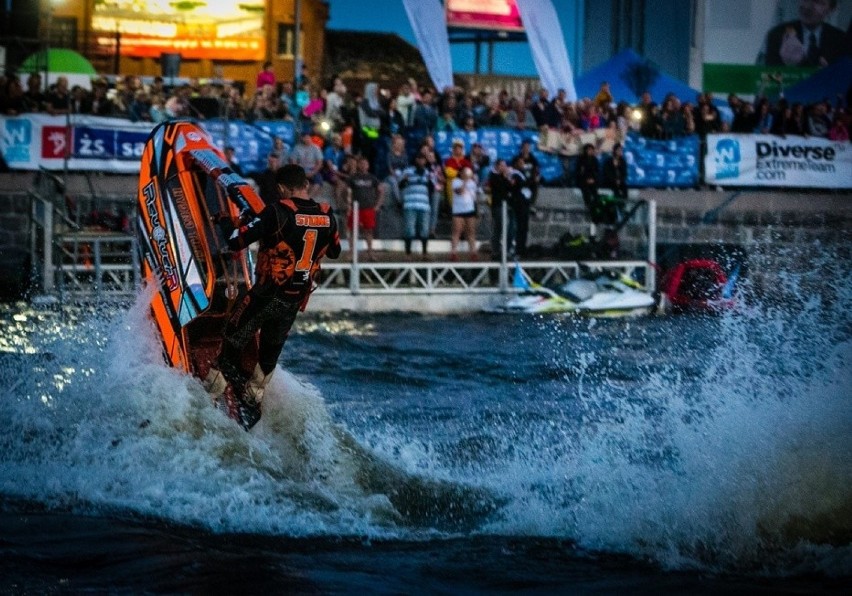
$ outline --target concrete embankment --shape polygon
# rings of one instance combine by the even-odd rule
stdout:
[[[852,233],[852,192],[796,192],[783,189],[776,191],[734,190],[641,190],[636,193],[640,199],[655,200],[657,207],[657,242],[660,265],[664,267],[666,255],[676,254],[678,247],[691,247],[693,252],[720,246],[737,247],[758,267],[751,267],[750,275],[754,283],[761,286],[764,272],[803,267],[829,253],[836,259],[849,259]],[[123,204],[129,211],[134,207],[137,179],[133,176],[89,175],[70,174],[60,189],[58,177],[19,172],[0,174],[0,261],[1,297],[10,298],[18,294],[29,281],[31,247],[35,239],[31,219],[34,193],[52,200],[60,217],[75,206],[108,204],[110,209]],[[545,251],[556,244],[565,233],[589,235],[591,229],[577,189],[546,188],[541,191],[530,226],[530,241]],[[628,258],[644,259],[647,254],[647,230],[641,209],[620,234],[622,253]],[[389,205],[380,216],[378,238],[396,239],[401,237],[401,215],[395,207]],[[487,242],[491,217],[485,212],[480,225],[480,239]],[[445,223],[439,230],[439,236],[447,235]],[[796,254],[795,262],[790,261],[790,254]]]

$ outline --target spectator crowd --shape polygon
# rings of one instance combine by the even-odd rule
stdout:
[[[512,160],[492,160],[479,144],[454,143],[450,156],[437,155],[434,135],[497,126],[540,135],[541,148],[577,156],[568,182],[581,188],[586,206],[592,209],[598,187],[611,188],[616,198],[626,198],[626,170],[619,142],[631,131],[656,140],[723,132],[815,136],[843,142],[849,139],[848,97],[806,105],[781,99],[773,103],[761,97],[749,102],[731,94],[724,105],[717,105],[709,93],[699,94],[694,102],[683,102],[671,93],[659,105],[645,92],[637,106],[615,101],[605,81],[595,97],[569,101],[562,89],[551,95],[545,88],[516,98],[505,91],[450,89],[439,92],[410,79],[391,91],[369,81],[362,90],[349,90],[340,77],[334,77],[327,86],[314,85],[305,75],[298,82],[278,81],[269,62],[257,75],[256,90],[247,96],[237,84],[191,80],[170,88],[160,76],[145,84],[139,76],[120,77],[112,83],[103,77],[93,80],[91,91],[69,84],[62,75],[46,90],[38,73],[28,75],[25,81],[12,73],[0,78],[0,113],[6,115],[39,112],[56,115],[69,113],[119,117],[155,123],[181,117],[292,121],[298,137],[292,148],[276,138],[265,171],[251,176],[266,199],[274,194],[274,170],[286,163],[297,163],[306,169],[315,197],[323,186],[330,187],[337,212],[347,215],[351,228],[353,203],[359,203],[359,223],[368,243],[368,258],[371,254],[376,210],[389,203],[402,208],[407,252],[418,239],[425,254],[441,213],[451,220],[452,258],[457,258],[458,245],[465,238],[472,247],[478,210],[489,203],[495,221],[491,252],[499,253],[503,202],[508,206],[510,232],[507,250],[522,257],[526,251],[528,220],[534,210],[540,179],[539,165],[527,141]],[[612,155],[602,164],[593,138],[607,138],[606,153]],[[229,147],[225,154],[239,172],[239,156]]]
[[[467,91],[458,87],[440,92],[410,80],[395,90],[381,88],[375,83],[368,83],[362,91],[350,92],[338,76],[325,87],[314,86],[305,77],[296,88],[291,81],[277,81],[268,62],[258,75],[256,91],[246,96],[241,86],[217,81],[200,83],[196,78],[170,88],[159,75],[146,85],[140,76],[119,77],[112,83],[105,77],[94,79],[90,90],[77,85],[69,88],[67,77],[59,76],[49,89],[43,89],[41,72],[27,75],[25,81],[15,73],[0,77],[0,114],[9,115],[37,112],[56,114],[74,113],[128,118],[132,121],[158,122],[179,117],[211,118],[220,117],[236,120],[291,120],[301,131],[321,121],[328,125],[323,136],[353,128],[343,140],[348,150],[351,143],[372,150],[372,135],[387,137],[415,132],[422,136],[439,131],[453,132],[493,126],[532,131],[545,130],[571,135],[607,128],[625,133],[632,128],[649,138],[666,139],[719,132],[803,135],[847,141],[849,124],[848,97],[821,101],[809,105],[791,103],[782,98],[773,104],[763,96],[747,102],[732,94],[721,111],[710,93],[700,93],[693,104],[669,93],[659,105],[645,92],[637,106],[615,101],[605,81],[596,96],[569,102],[563,89],[550,96],[547,90],[529,91],[522,97],[513,97],[506,91]]]

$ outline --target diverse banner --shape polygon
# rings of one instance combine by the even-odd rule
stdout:
[[[448,32],[446,26],[444,9],[439,0],[402,0],[417,42],[417,46],[424,61],[435,88],[441,91],[448,88],[453,87],[453,73]]]
[[[723,186],[756,186],[818,188],[852,188],[852,146],[848,141],[838,142],[820,138],[791,136],[783,137],[768,135],[720,135],[707,136],[707,153],[705,157],[705,179],[707,183]]]

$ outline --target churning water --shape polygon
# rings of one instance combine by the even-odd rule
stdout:
[[[777,291],[722,317],[658,317],[624,320],[478,315],[465,317],[302,315],[292,333],[267,396],[262,422],[249,434],[215,410],[198,382],[163,365],[143,301],[126,308],[34,310],[19,304],[4,308],[0,336],[0,425],[0,571],[6,591],[117,591],[486,592],[736,591],[840,591],[852,573],[852,328],[849,264],[833,261],[807,274],[778,274]]]

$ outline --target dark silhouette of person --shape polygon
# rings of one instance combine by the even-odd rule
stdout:
[[[591,209],[592,205],[597,201],[598,192],[598,187],[600,180],[600,166],[594,145],[590,144],[586,144],[583,148],[583,153],[578,157],[576,174],[577,184],[581,190],[584,203],[587,209]]]
[[[603,171],[603,187],[611,189],[615,197],[623,200],[627,199],[628,194],[627,183],[627,165],[623,153],[623,148],[620,143],[616,143],[613,147],[611,157],[604,162]]]
[[[258,186],[260,196],[267,205],[277,202],[279,194],[277,178],[277,172],[281,164],[281,154],[272,150],[267,157],[267,168],[261,172],[253,174],[250,177],[255,180]]]

